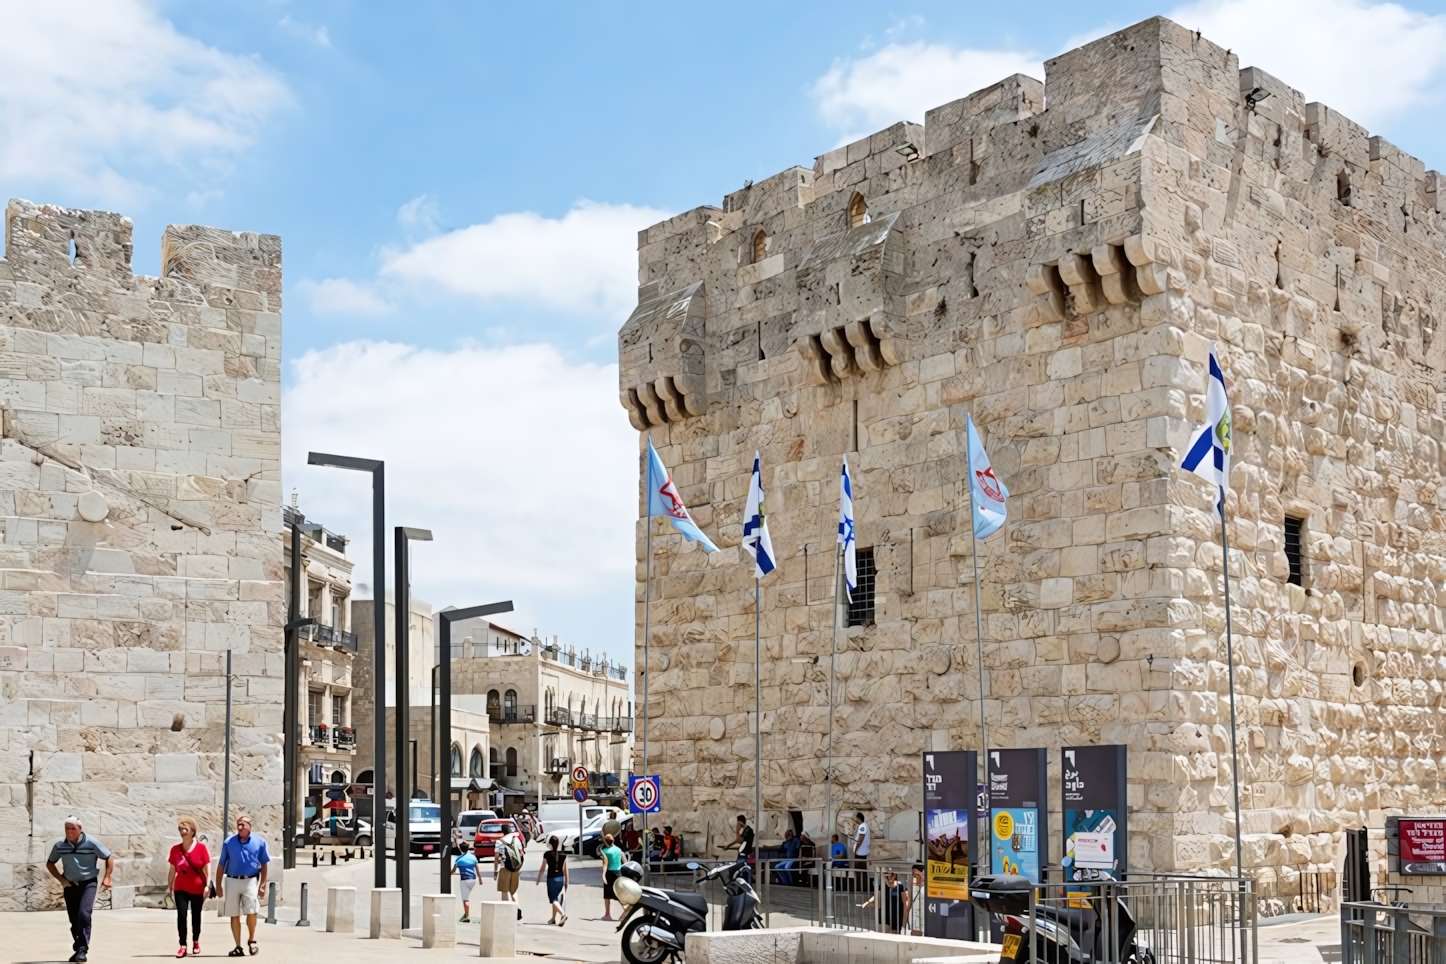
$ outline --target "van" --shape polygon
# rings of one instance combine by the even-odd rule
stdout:
[[[593,803],[579,805],[571,801],[546,801],[540,805],[537,815],[542,824],[542,839],[546,839],[546,835],[570,828],[576,833],[579,821],[579,808],[582,812],[582,819],[584,823],[601,814],[605,814],[611,808]]]

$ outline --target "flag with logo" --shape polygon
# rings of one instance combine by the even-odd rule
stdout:
[[[718,549],[694,521],[680,497],[668,471],[649,439],[648,450],[647,487],[648,499],[647,516],[666,516],[676,529],[690,540],[698,542],[705,552],[714,552]]]
[[[1212,341],[1209,347],[1209,366],[1206,396],[1206,422],[1192,436],[1182,463],[1182,469],[1196,474],[1215,484],[1217,488],[1216,511],[1223,520],[1229,481],[1229,467],[1232,430],[1230,410],[1221,367],[1218,360],[1216,343]]]
[[[857,572],[855,531],[851,480],[846,456],[844,456],[840,485],[840,510],[837,541],[843,548],[843,565],[846,588],[850,599],[857,585]]]
[[[995,476],[988,456],[976,431],[971,415],[966,417],[966,429],[969,467],[971,471],[970,485],[972,524],[976,538],[986,538],[998,530],[1006,520],[1008,491],[1004,484]]]
[[[754,558],[756,575],[759,579],[774,570],[775,564],[764,503],[764,494],[761,477],[761,457],[756,451],[744,516],[742,547]]]

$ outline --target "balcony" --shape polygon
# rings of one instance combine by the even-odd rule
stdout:
[[[607,724],[602,728],[614,733],[626,734],[633,732],[633,719],[629,716],[616,716],[607,718],[605,722]]]
[[[353,749],[356,745],[355,730],[349,727],[337,727],[333,729],[335,746],[339,749]]]
[[[489,721],[504,724],[531,724],[536,722],[536,707],[532,705],[509,706],[489,705],[487,709]]]
[[[355,654],[358,648],[358,642],[355,634],[324,625],[314,625],[307,628],[311,640],[317,643],[348,651]]]
[[[596,714],[582,713],[577,713],[575,719],[575,724],[578,728],[588,730],[598,730],[600,717]]]
[[[570,710],[562,708],[552,708],[546,712],[545,723],[549,725],[561,727],[569,727],[573,725],[573,715]]]
[[[569,759],[565,758],[553,758],[548,761],[545,768],[545,772],[552,775],[568,774],[571,768]]]
[[[332,736],[331,729],[323,724],[318,725],[312,725],[308,727],[308,731],[309,741],[312,745],[322,747],[330,747],[332,744]]]

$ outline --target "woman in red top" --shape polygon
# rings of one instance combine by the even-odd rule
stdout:
[[[182,842],[172,846],[168,860],[169,865],[168,890],[172,892],[176,909],[180,946],[176,956],[180,958],[187,956],[186,939],[186,919],[189,908],[193,941],[190,954],[200,954],[199,939],[202,909],[206,894],[210,856],[205,844],[196,841],[198,830],[195,819],[184,816],[178,819],[178,831]]]

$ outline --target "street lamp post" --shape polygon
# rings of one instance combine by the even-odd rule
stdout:
[[[372,810],[374,865],[374,888],[386,888],[385,791],[386,787],[385,772],[385,697],[386,691],[384,594],[385,570],[384,461],[312,452],[308,456],[308,464],[368,472],[372,474],[373,494],[372,542],[373,546],[373,619],[374,627],[373,658],[374,728]]]
[[[409,815],[414,777],[408,765],[409,735],[409,669],[410,541],[432,541],[432,533],[428,530],[399,526],[394,528],[395,612],[395,694],[396,804],[394,812],[395,836],[396,883],[401,892],[401,928],[410,928],[410,848]]]
[[[284,630],[285,661],[284,674],[285,703],[283,717],[284,740],[283,829],[283,868],[289,870],[296,867],[297,776],[300,736],[299,715],[300,673],[299,628],[316,623],[314,618],[304,618],[300,616],[301,596],[300,587],[302,582],[300,540],[303,533],[318,540],[321,526],[305,523],[299,512],[293,508],[289,519],[290,539],[291,580],[289,588],[288,620]]]
[[[513,603],[509,600],[501,602],[460,609],[450,609],[439,613],[439,650],[438,663],[440,671],[438,706],[433,717],[436,728],[436,756],[442,763],[441,785],[438,794],[440,809],[440,823],[443,840],[440,861],[440,893],[451,894],[451,796],[450,737],[452,704],[451,693],[451,623],[458,621],[512,611]]]

